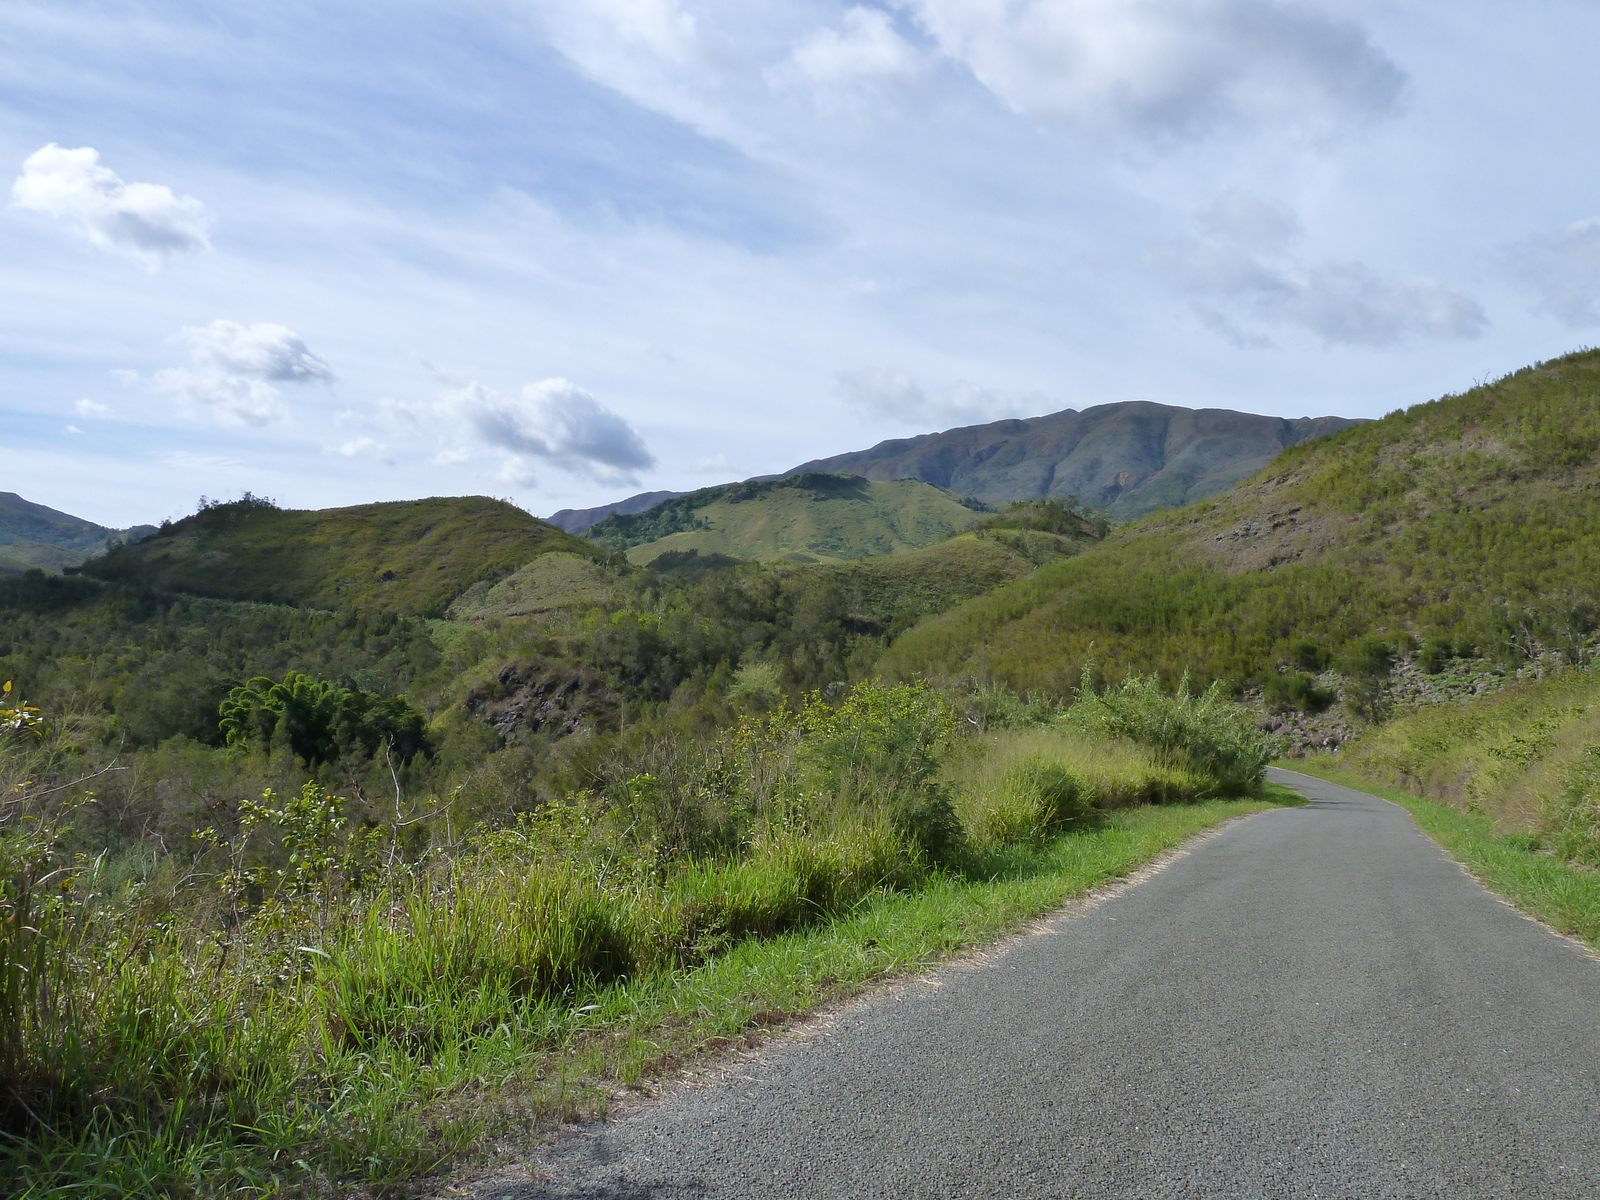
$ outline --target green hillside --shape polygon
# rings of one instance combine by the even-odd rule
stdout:
[[[972,524],[981,516],[977,508],[941,489],[913,480],[869,481],[855,476],[813,473],[780,479],[725,485],[674,498],[636,515],[613,514],[589,529],[588,536],[597,544],[626,550],[629,561],[642,565],[669,551],[718,554],[742,560],[806,562],[844,561],[893,554],[929,546]]]
[[[1286,450],[1266,469],[1223,496],[1121,528],[1098,546],[914,628],[891,648],[882,666],[892,676],[983,677],[1021,689],[1069,690],[1090,662],[1107,674],[1158,669],[1173,683],[1185,669],[1204,679],[1266,682],[1285,669],[1314,670],[1332,661],[1354,675],[1381,671],[1390,657],[1423,647],[1430,661],[1476,655],[1513,665],[1545,652],[1584,653],[1600,612],[1600,352],[1588,351],[1520,371],[1501,380]]]
[[[154,591],[342,610],[438,614],[474,583],[497,581],[549,551],[564,551],[593,559],[595,548],[504,502],[481,497],[437,498],[309,511],[279,509],[268,502],[249,497],[239,502],[208,506],[137,544],[119,546],[81,566],[83,575]]]
[[[137,538],[155,532],[154,526],[139,526],[123,530],[106,527],[29,501],[14,493],[0,492],[0,575],[20,572],[34,567],[54,572],[80,563],[105,549],[108,544]]]

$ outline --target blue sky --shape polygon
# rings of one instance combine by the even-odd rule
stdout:
[[[1594,151],[1600,4],[1255,0],[893,0],[857,5],[806,0],[367,0],[249,5],[0,2],[0,158],[14,184],[0,215],[0,488],[114,526],[157,520],[248,489],[300,508],[437,494],[504,495],[536,513],[780,470],[810,458],[950,425],[1132,399],[1280,414],[1374,416],[1593,342],[1600,319],[1600,157]]]

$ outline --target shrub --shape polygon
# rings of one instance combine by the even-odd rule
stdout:
[[[1270,711],[1283,712],[1295,710],[1307,713],[1318,713],[1327,709],[1337,697],[1331,689],[1317,687],[1311,674],[1301,671],[1270,676],[1265,686],[1265,701]]]

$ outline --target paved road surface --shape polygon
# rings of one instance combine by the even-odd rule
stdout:
[[[848,1011],[826,1035],[770,1051],[718,1085],[690,1089],[636,1114],[566,1136],[547,1163],[548,1181],[481,1192],[504,1200],[567,1197],[631,1200],[1009,1197],[1512,1198],[1600,1198],[1600,964],[1491,897],[1428,841],[1397,806],[1307,777],[1277,772],[1314,803],[1238,821],[1141,885],[1017,945],[986,965],[945,970],[936,985],[911,987]]]

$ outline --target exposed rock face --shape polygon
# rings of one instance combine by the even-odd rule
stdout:
[[[1194,410],[1138,401],[1065,411],[1041,417],[1002,421],[884,442],[872,448],[804,463],[789,474],[816,471],[853,473],[877,480],[913,478],[991,503],[1071,495],[1125,520],[1162,507],[1177,507],[1222,491],[1263,467],[1284,448],[1362,423],[1339,417],[1285,419],[1217,409]]]
[[[528,734],[548,734],[557,738],[579,733],[616,729],[619,715],[619,699],[592,670],[534,662],[506,665],[493,682],[473,690],[462,703],[468,713],[490,725],[502,739],[509,740]]]

